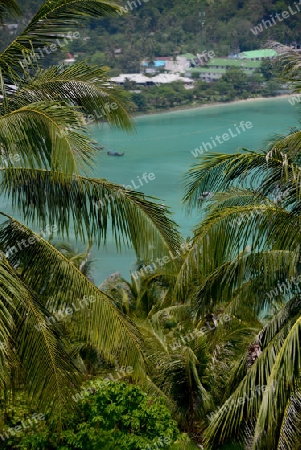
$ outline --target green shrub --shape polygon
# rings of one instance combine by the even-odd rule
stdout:
[[[116,448],[123,450],[146,450],[156,448],[156,444],[161,449],[169,449],[179,434],[176,423],[172,418],[169,411],[160,398],[152,398],[146,394],[137,385],[130,385],[123,382],[104,382],[100,389],[91,394],[80,403],[76,413],[66,415],[63,425],[66,429],[59,435],[45,425],[37,434],[31,430],[22,436],[16,437],[5,443],[3,448],[8,449],[37,450],[67,450],[71,449],[92,450],[116,450]]]

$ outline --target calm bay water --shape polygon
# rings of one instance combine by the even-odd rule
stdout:
[[[138,176],[144,184],[139,188],[144,193],[161,199],[161,202],[171,207],[174,219],[179,225],[184,236],[191,234],[191,229],[198,221],[198,217],[186,217],[181,202],[183,184],[182,179],[183,175],[196,160],[190,152],[217,135],[227,134],[230,127],[232,134],[237,134],[235,127],[242,121],[252,123],[252,128],[247,130],[223,143],[217,145],[214,151],[226,153],[231,153],[242,147],[254,150],[262,146],[276,133],[287,133],[291,127],[298,124],[298,110],[290,105],[287,99],[282,98],[251,102],[247,102],[153,115],[140,117],[135,119],[136,133],[128,134],[120,130],[106,127],[92,129],[92,135],[100,144],[105,146],[105,150],[99,154],[95,171],[92,175],[97,177],[106,178],[113,182],[129,185],[133,182],[138,186]],[[95,262],[94,278],[96,283],[100,283],[113,272],[120,271],[125,278],[129,278],[129,270],[134,267],[135,259],[134,251],[124,250],[121,254],[117,254],[113,242],[109,241],[105,248],[92,250],[92,256]],[[156,178],[147,184],[141,179],[144,173],[153,173]],[[122,157],[110,157],[105,153],[109,150],[127,153]],[[4,199],[0,200],[0,209],[4,208]],[[10,208],[6,208],[10,213]]]
[[[213,151],[231,153],[242,147],[254,150],[261,147],[276,133],[286,133],[291,127],[298,125],[298,111],[288,103],[287,99],[271,99],[261,101],[239,103],[140,117],[135,119],[136,129],[136,134],[129,135],[119,130],[106,128],[93,130],[93,137],[100,143],[105,146],[105,150],[98,158],[96,175],[110,180],[117,183],[129,185],[133,179],[138,186],[137,176],[141,178],[143,173],[154,173],[156,178],[140,188],[143,193],[162,199],[162,203],[171,207],[175,221],[180,225],[180,229],[184,236],[191,234],[191,229],[198,221],[198,217],[186,217],[181,201],[183,186],[182,179],[183,175],[196,160],[192,155],[191,151],[218,135],[229,133],[229,127],[233,134],[237,134],[234,127],[242,121],[250,121],[254,127],[218,145]],[[97,258],[95,276],[97,283],[114,271],[119,271],[127,278],[135,260],[134,253],[126,251],[119,255],[115,252],[113,243],[108,243],[107,250],[102,252],[102,256]],[[107,156],[105,151],[111,149],[120,152],[126,151],[125,156],[120,158]]]

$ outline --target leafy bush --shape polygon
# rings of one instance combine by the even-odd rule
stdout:
[[[60,435],[45,425],[36,435],[32,430],[21,436],[13,438],[4,444],[4,449],[43,450],[41,449],[53,450],[57,449],[62,450],[78,449],[85,450],[113,450],[117,448],[123,450],[140,450],[154,448],[158,445],[160,449],[169,449],[179,434],[176,423],[172,418],[169,411],[160,398],[152,398],[146,394],[137,385],[130,385],[123,382],[104,382],[101,388],[79,403],[79,409],[73,414],[67,414],[63,425],[67,428]]]

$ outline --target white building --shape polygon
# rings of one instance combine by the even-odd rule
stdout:
[[[174,60],[172,60],[166,61],[165,68],[165,70],[170,72],[173,73],[184,73],[189,65],[188,61],[187,61],[186,57],[183,57],[179,56]]]
[[[116,83],[121,85],[125,83],[126,80],[134,82],[141,85],[155,85],[166,84],[178,81],[180,81],[186,84],[190,84],[194,82],[191,78],[183,77],[177,74],[159,74],[153,77],[147,77],[141,74],[121,74],[117,77],[112,77],[111,80]]]

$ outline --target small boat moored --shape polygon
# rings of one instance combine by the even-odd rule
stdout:
[[[121,153],[113,151],[109,151],[108,150],[107,155],[112,156],[122,156],[126,153],[125,152]]]

